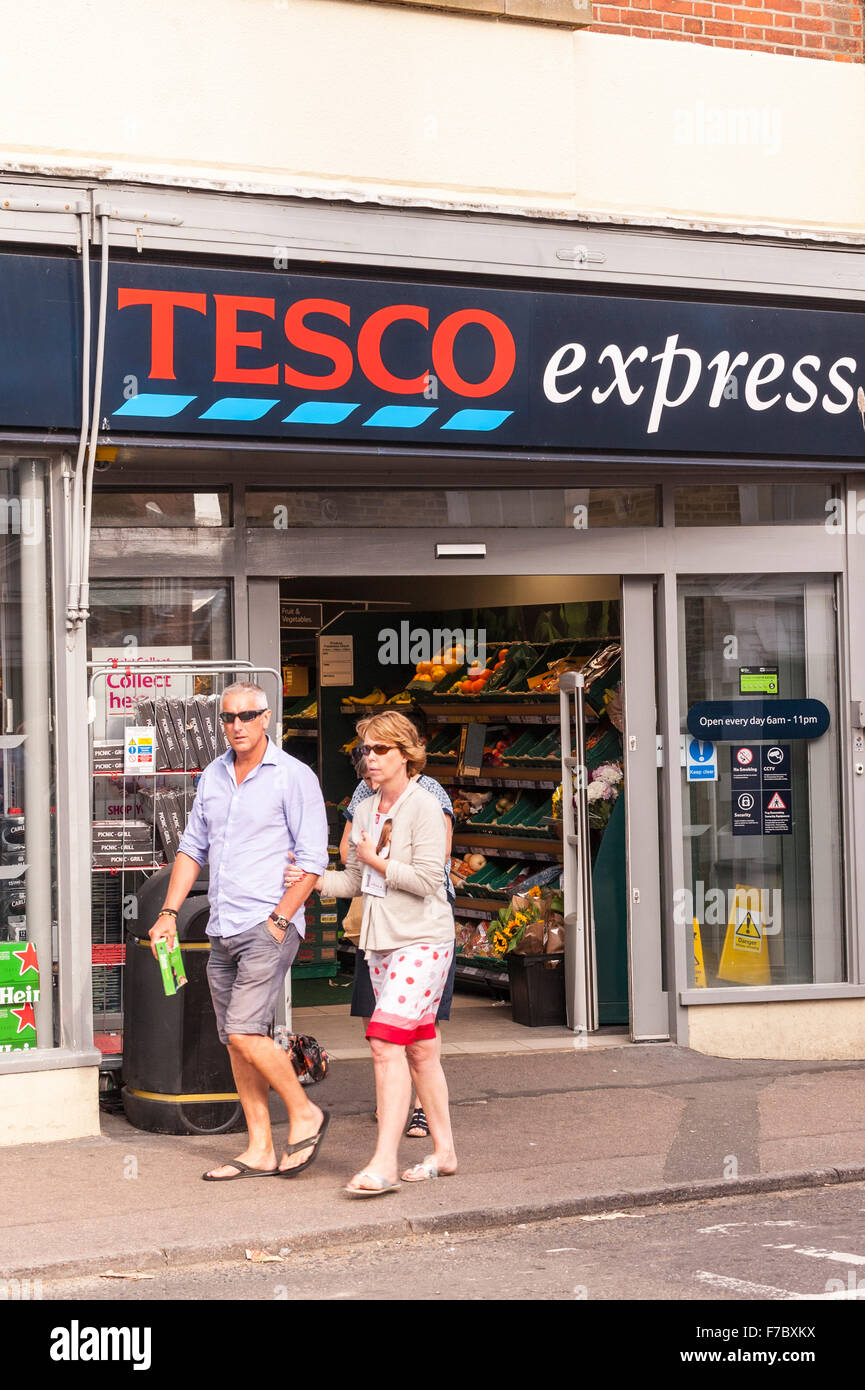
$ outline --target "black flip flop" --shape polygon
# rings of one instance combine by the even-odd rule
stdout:
[[[283,1152],[284,1156],[289,1156],[295,1153],[311,1147],[313,1152],[302,1164],[286,1169],[277,1169],[275,1175],[284,1178],[293,1178],[301,1173],[312,1164],[317,1156],[320,1142],[329,1124],[330,1115],[328,1111],[323,1110],[321,1124],[317,1133],[295,1144],[285,1146]]]
[[[220,1166],[231,1166],[237,1170],[234,1174],[218,1177],[205,1172],[202,1176],[203,1180],[214,1182],[224,1182],[247,1178],[270,1177],[279,1175],[279,1169],[267,1170],[259,1170],[250,1167],[239,1160],[231,1160]]]

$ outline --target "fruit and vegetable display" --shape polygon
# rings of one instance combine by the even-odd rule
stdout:
[[[509,862],[499,858],[489,858],[476,852],[464,856],[462,860],[453,858],[449,872],[455,891],[459,896],[483,898],[505,898],[522,886],[527,887],[540,883],[547,883],[559,878],[562,866],[556,865],[538,872],[537,864],[517,861]]]
[[[318,703],[315,695],[306,695],[287,708],[283,710],[283,719],[308,720],[316,719],[318,715]]]
[[[451,861],[449,872],[451,881],[455,892],[459,894],[463,891],[466,879],[471,875],[479,872],[487,866],[487,859],[481,853],[467,853],[461,860],[454,857]]]
[[[465,664],[465,647],[461,644],[457,644],[427,661],[419,661],[416,665],[415,674],[410,681],[407,690],[414,693],[430,693],[443,683],[461,671]]]
[[[464,821],[473,815],[481,811],[492,799],[492,792],[465,791],[461,789],[451,791],[452,802],[457,823]]]
[[[483,753],[483,766],[488,767],[501,767],[504,771],[509,766],[520,767],[552,767],[561,760],[561,741],[558,726],[551,728],[533,727],[523,732],[500,726],[488,731]],[[443,731],[435,734],[426,747],[429,763],[456,761],[459,749],[459,726],[450,725]]]
[[[385,705],[387,698],[385,694],[381,689],[376,687],[370,693],[363,697],[351,696],[344,697],[343,703],[349,705],[356,707],[361,711]]]
[[[493,678],[506,666],[508,651],[508,647],[502,647],[496,656],[483,663],[477,659],[470,662],[463,678],[457,681],[447,690],[446,694],[473,695],[484,693],[488,688],[495,688],[492,684]]]

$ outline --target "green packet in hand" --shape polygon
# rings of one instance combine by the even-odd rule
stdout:
[[[178,941],[175,937],[175,943],[173,948],[170,952],[164,939],[157,941],[157,954],[162,977],[164,991],[167,997],[176,994],[177,990],[187,983],[186,976]]]

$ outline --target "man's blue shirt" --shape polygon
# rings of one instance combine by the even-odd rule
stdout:
[[[328,867],[328,832],[324,800],[317,778],[308,766],[277,748],[269,737],[263,759],[237,786],[234,773],[235,754],[231,749],[211,763],[201,776],[189,820],[178,849],[200,864],[210,861],[208,936],[234,936],[265,920],[285,894],[283,876],[291,853],[298,868],[318,876]],[[302,938],[305,932],[303,904],[291,920]]]

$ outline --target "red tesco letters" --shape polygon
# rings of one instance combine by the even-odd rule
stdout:
[[[286,385],[306,390],[333,391],[347,384],[354,369],[354,354],[344,337],[307,324],[307,317],[327,318],[351,328],[351,305],[334,299],[308,298],[292,302],[284,313],[283,328],[286,341],[299,352],[328,362],[329,369],[322,372],[303,371],[294,365],[270,359],[257,366],[238,364],[238,353],[242,348],[247,364],[251,353],[264,353],[261,319],[276,320],[276,299],[241,295],[214,294],[214,382],[278,386],[282,369]],[[492,396],[509,382],[516,364],[516,348],[512,332],[501,318],[481,309],[467,308],[447,315],[435,328],[430,343],[430,364],[444,387],[458,396],[477,398]],[[398,376],[395,361],[386,366],[388,328],[401,321],[416,324],[418,333],[430,337],[430,312],[426,306],[405,303],[388,305],[371,312],[358,327],[356,343],[357,366],[372,385],[389,394],[409,395],[423,393],[429,380],[429,370],[415,377]],[[124,287],[118,289],[118,310],[138,305],[150,308],[150,379],[176,380],[174,330],[176,312],[189,311],[208,317],[207,294]],[[480,325],[489,334],[493,347],[493,365],[485,379],[474,383],[461,376],[454,363],[454,348],[459,332],[468,324]]]

